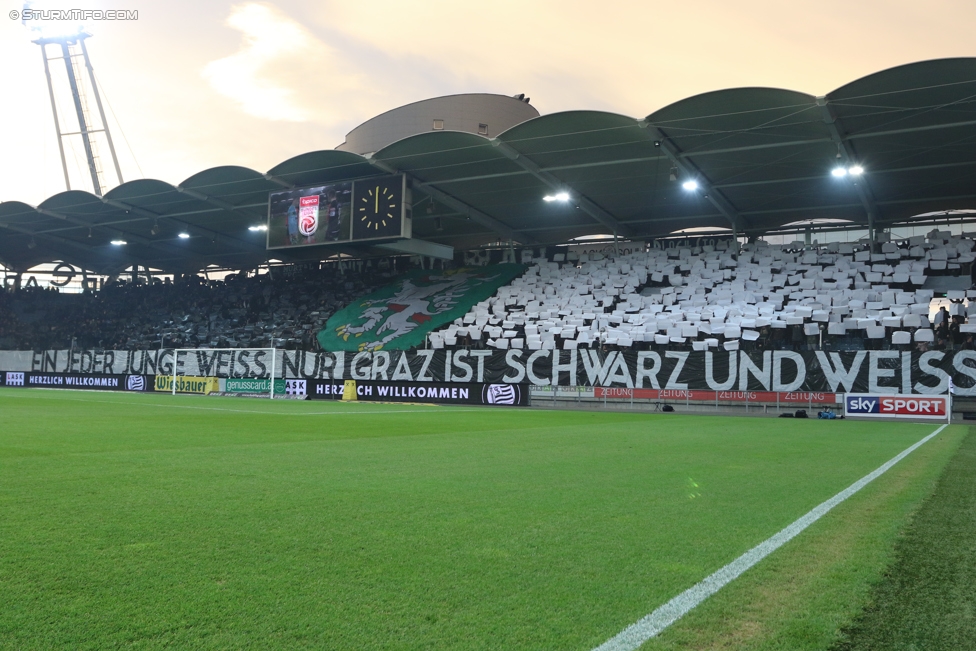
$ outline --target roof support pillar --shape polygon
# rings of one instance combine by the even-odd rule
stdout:
[[[533,176],[547,185],[555,192],[568,191],[577,206],[591,217],[611,230],[614,235],[632,236],[633,234],[630,228],[622,224],[611,214],[583,195],[569,188],[566,184],[549,172],[543,170],[532,160],[506,143],[494,137],[491,141],[493,146],[497,147],[504,155]]]

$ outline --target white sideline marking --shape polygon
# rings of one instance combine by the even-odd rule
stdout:
[[[948,424],[944,424],[934,431],[846,489],[816,507],[777,533],[647,615],[592,651],[635,651],[645,642],[659,634],[698,605],[800,533],[836,506],[853,495],[922,445],[940,433]]]

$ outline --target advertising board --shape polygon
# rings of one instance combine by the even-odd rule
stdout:
[[[7,372],[0,375],[5,387],[26,387],[60,389],[99,390],[124,391],[147,391],[150,381],[143,375],[97,375],[70,373]]]
[[[314,399],[342,399],[347,383],[355,383],[356,399],[365,401],[484,405],[528,406],[529,402],[529,389],[527,385],[507,384],[404,382],[308,380],[308,395]]]
[[[219,380],[215,377],[187,376],[176,376],[176,393],[182,393],[207,394],[220,391]],[[154,382],[154,390],[162,392],[172,392],[174,387],[172,375],[156,375]]]
[[[900,394],[887,395],[853,393],[844,395],[845,414],[850,417],[924,419],[946,420],[948,416],[949,406],[949,397],[944,395],[930,395],[924,396]]]
[[[220,387],[220,391],[230,393],[270,393],[271,385],[271,380],[268,378],[263,379],[247,378],[226,378],[219,381]],[[285,394],[286,382],[283,378],[274,380],[274,394]]]

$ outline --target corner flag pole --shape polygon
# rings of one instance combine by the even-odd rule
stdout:
[[[276,348],[272,347],[271,373],[270,390],[270,399],[274,400],[275,366],[276,368]]]
[[[955,387],[951,375],[948,380],[947,391],[947,399],[948,403],[947,414],[947,423],[951,423],[952,403],[952,399],[955,392]]]

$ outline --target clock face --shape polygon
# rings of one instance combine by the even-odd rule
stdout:
[[[387,237],[400,235],[402,223],[402,176],[357,183],[355,203],[353,239],[359,239]]]

